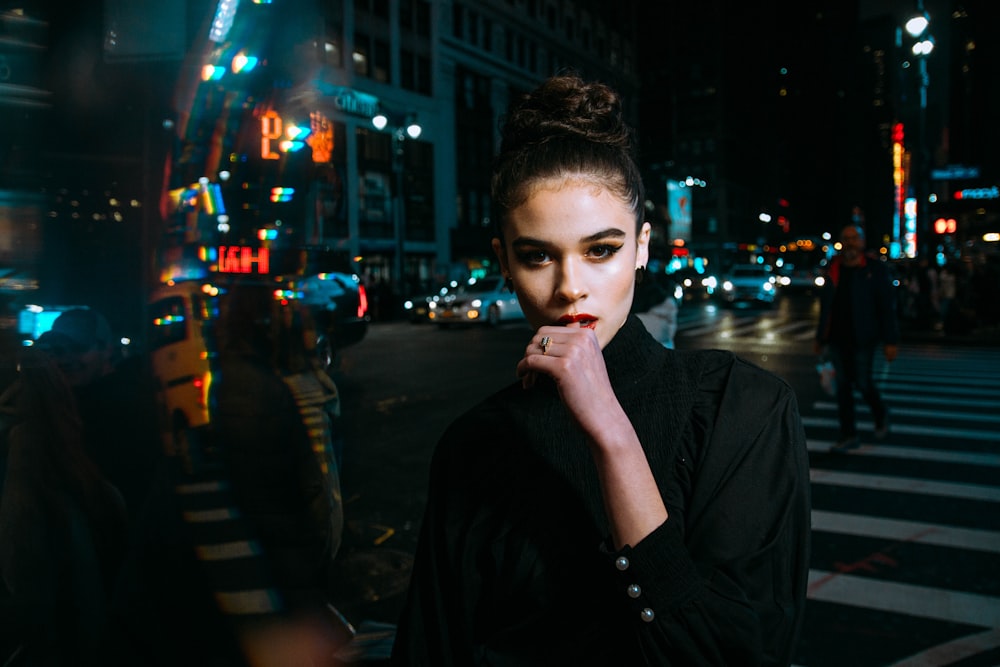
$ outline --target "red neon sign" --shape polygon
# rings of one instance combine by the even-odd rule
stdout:
[[[245,246],[218,246],[218,267],[218,273],[269,274],[269,249],[264,247],[256,248]]]

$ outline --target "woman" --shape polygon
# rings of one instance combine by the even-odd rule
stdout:
[[[500,231],[492,245],[534,331],[516,370],[521,379],[458,418],[445,432],[432,459],[429,494],[408,599],[399,624],[393,658],[397,665],[601,665],[788,664],[800,624],[808,567],[809,493],[805,440],[793,392],[784,382],[724,351],[676,352],[663,348],[630,313],[636,273],[647,262],[650,225],[642,221],[643,190],[616,94],[605,86],[562,75],[549,80],[522,101],[507,117],[492,184]]]

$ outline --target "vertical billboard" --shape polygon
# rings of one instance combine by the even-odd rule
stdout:
[[[666,183],[667,191],[667,205],[671,228],[671,241],[681,240],[688,244],[691,240],[692,218],[691,199],[692,189],[682,182],[668,179]]]

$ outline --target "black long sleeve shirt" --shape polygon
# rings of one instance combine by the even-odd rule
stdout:
[[[394,665],[446,666],[789,664],[800,626],[806,594],[810,521],[809,475],[805,439],[793,390],[779,378],[724,351],[665,351],[632,316],[603,352],[615,393],[636,429],[669,512],[669,520],[637,544],[613,553],[595,464],[583,435],[559,398],[554,383],[542,379],[531,390],[513,384],[461,416],[442,436],[432,462],[429,494],[407,604],[400,619],[393,657]]]

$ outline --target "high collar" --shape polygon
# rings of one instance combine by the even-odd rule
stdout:
[[[649,334],[635,315],[630,315],[624,324],[604,349],[603,353],[609,378],[613,387],[618,391],[624,390],[629,386],[639,384],[644,376],[660,365],[652,362],[655,357],[665,353],[663,347]]]

